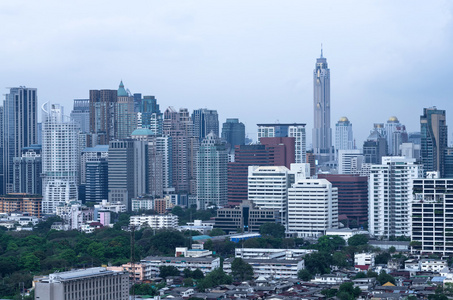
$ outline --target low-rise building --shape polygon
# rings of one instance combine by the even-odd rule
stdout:
[[[5,213],[22,212],[26,213],[31,216],[34,216],[38,218],[42,217],[42,196],[36,195],[32,195],[24,193],[12,193],[0,197],[0,213]]]
[[[145,279],[150,279],[159,275],[159,266],[175,266],[181,273],[185,268],[192,270],[200,269],[205,275],[215,269],[220,267],[220,258],[204,257],[160,257],[148,256],[141,260],[141,263],[145,265]]]
[[[235,257],[245,259],[281,259],[290,260],[299,259],[304,256],[311,253],[315,252],[318,250],[310,249],[280,249],[258,248],[235,248]]]
[[[279,213],[277,209],[256,208],[252,202],[245,199],[241,204],[232,208],[221,208],[217,210],[217,214],[215,221],[214,228],[219,228],[223,230],[227,233],[240,231],[247,232],[259,232],[259,227],[265,223],[276,223],[279,219]]]
[[[291,278],[297,278],[297,273],[301,270],[305,268],[304,261],[303,259],[296,260],[276,259],[244,259],[244,261],[252,266],[254,272],[254,276],[258,277],[261,276],[270,276],[277,279],[290,277]],[[223,266],[225,273],[230,274],[232,273],[231,266],[232,263],[235,258],[229,258],[224,261]]]
[[[64,299],[79,300],[113,299],[122,300],[129,300],[129,276],[127,272],[122,272],[110,271],[102,267],[82,269],[65,272],[60,272],[51,274],[35,283],[35,299],[46,300],[60,300]]]
[[[186,247],[177,247],[175,251],[175,257],[207,257],[212,255],[213,253],[212,251],[206,250],[201,247],[202,248],[197,248],[189,249]]]
[[[441,270],[448,266],[447,262],[446,260],[432,259],[421,259],[420,262],[420,270],[423,271],[427,271],[439,273]]]
[[[135,281],[141,281],[145,280],[145,265],[141,263],[135,264],[128,263],[122,265],[118,267],[107,267],[108,270],[117,271],[121,271],[128,272],[131,280],[135,277]]]
[[[354,256],[354,265],[365,265],[373,267],[375,263],[375,253],[356,253]]]
[[[130,216],[130,225],[138,227],[147,226],[154,229],[173,228],[178,228],[178,216],[171,214],[166,214],[164,215],[146,215]]]
[[[316,275],[314,279],[311,280],[311,282],[320,284],[339,285],[343,283],[343,282],[350,281],[350,279],[344,274],[326,274],[322,275]]]
[[[365,230],[356,229],[344,228],[337,229],[335,228],[331,228],[326,231],[326,235],[327,235],[331,236],[336,235],[341,237],[347,242],[349,238],[353,236],[358,234],[363,235],[369,235],[369,232]]]

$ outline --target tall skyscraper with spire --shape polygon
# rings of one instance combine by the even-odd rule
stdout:
[[[317,60],[313,75],[314,83],[314,126],[312,134],[314,154],[320,164],[333,160],[332,137],[332,132],[330,124],[330,70],[327,63],[326,58],[323,57],[323,52],[321,47],[321,56]]]

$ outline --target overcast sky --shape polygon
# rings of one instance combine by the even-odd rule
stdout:
[[[63,104],[68,115],[72,107],[72,99],[89,97],[89,89],[116,89],[121,79],[130,92],[156,96],[163,112],[168,106],[181,107],[218,109],[221,124],[228,118],[237,117],[246,124],[246,132],[256,140],[256,122],[301,122],[307,124],[307,144],[311,145],[311,132],[313,121],[313,70],[322,42],[331,73],[331,93],[332,127],[341,116],[347,116],[352,123],[357,144],[360,148],[375,122],[384,122],[394,114],[410,131],[419,131],[419,117],[424,107],[433,106],[447,110],[447,118],[450,129],[449,140],[453,142],[453,58],[452,1],[291,1],[241,0],[191,1],[187,0],[99,1],[88,0],[60,1],[2,0],[0,4],[0,83],[4,95],[9,87],[24,85],[38,88],[39,103],[49,101]]]

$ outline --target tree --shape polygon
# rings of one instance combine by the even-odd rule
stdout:
[[[395,280],[394,277],[388,274],[384,271],[381,271],[377,278],[377,281],[382,285],[388,282],[392,282],[390,283],[395,284]]]
[[[183,285],[186,287],[192,287],[194,284],[194,282],[192,278],[185,278],[183,281]]]
[[[337,289],[332,289],[328,288],[330,289],[325,289],[321,291],[321,294],[325,295],[326,298],[330,298],[335,297],[338,291]]]
[[[266,236],[264,235],[268,235],[277,238],[284,238],[285,236],[285,228],[282,224],[278,223],[272,223],[268,222],[261,225],[259,229],[261,235]]]
[[[386,252],[384,252],[377,255],[376,254],[375,260],[375,264],[387,264],[389,260],[391,257],[390,253]]]
[[[303,269],[298,272],[298,278],[304,281],[308,281],[312,279],[312,277],[310,273],[307,269]]]
[[[345,245],[345,243],[344,239],[339,236],[332,236],[324,235],[318,239],[318,244],[317,242],[316,246],[319,251],[331,252]]]
[[[389,252],[391,253],[395,253],[396,252],[396,248],[394,246],[390,246],[392,247],[389,247]]]
[[[223,284],[231,284],[232,282],[232,277],[228,275],[220,268],[216,268],[216,269],[210,272],[204,279],[200,280],[197,286],[197,290],[204,291],[208,288],[214,287]]]
[[[367,235],[359,234],[355,234],[357,235],[354,235],[348,239],[348,245],[353,246],[365,245],[368,243],[369,239]]]
[[[254,272],[252,266],[244,261],[242,258],[235,258],[232,263],[231,266],[232,274],[234,279],[241,281],[250,280],[253,278]]]
[[[314,252],[304,257],[305,263],[305,267],[309,272],[311,275],[322,274],[326,274],[330,273],[330,267],[332,260],[331,256],[329,253],[323,252]]]
[[[22,257],[22,264],[25,269],[33,272],[34,271],[39,271],[41,267],[40,261],[38,257],[31,253],[27,254]]]
[[[198,268],[192,272],[192,278],[196,280],[204,278],[204,276],[203,272],[199,269]]]
[[[354,277],[354,279],[367,278],[367,275],[363,272],[358,272]]]
[[[226,231],[221,230],[223,229],[217,228],[215,228],[211,230],[209,234],[211,236],[219,236],[227,234],[224,232]]]
[[[361,289],[359,287],[355,287],[354,289],[354,283],[352,282],[345,282],[340,285],[337,296],[341,299],[349,299],[353,298],[354,299],[358,297],[361,293]],[[341,297],[340,294],[343,294]],[[345,295],[346,293],[347,295],[347,296]]]
[[[160,273],[160,277],[165,278],[169,276],[179,276],[180,274],[179,270],[175,267],[173,266],[160,266],[159,269]]]
[[[348,265],[346,256],[344,253],[340,252],[335,252],[332,256],[332,264],[340,268],[345,267]]]

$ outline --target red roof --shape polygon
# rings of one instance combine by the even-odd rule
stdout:
[[[368,270],[370,266],[371,265],[355,265],[355,268],[357,268],[361,270]]]

